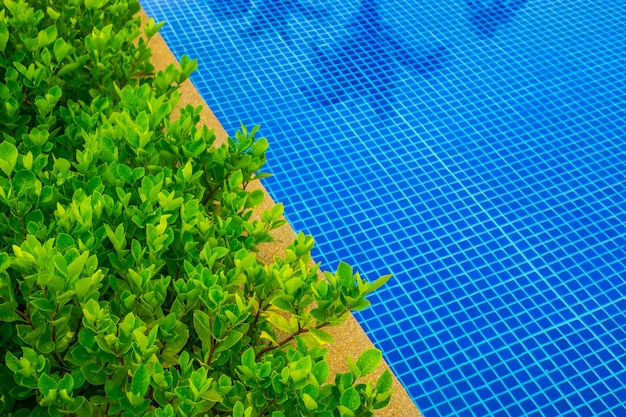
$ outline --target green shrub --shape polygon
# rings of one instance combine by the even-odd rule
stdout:
[[[368,284],[345,263],[318,280],[317,266],[310,266],[313,238],[300,234],[282,257],[264,265],[256,256],[258,244],[271,240],[270,232],[284,223],[280,204],[263,213],[259,220],[252,220],[252,210],[264,199],[261,191],[247,191],[247,184],[261,178],[268,141],[243,127],[227,144],[215,147],[213,131],[198,125],[200,108],[185,107],[174,121],[170,115],[179,98],[177,88],[197,66],[185,56],[180,64],[154,74],[146,41],[160,29],[152,20],[140,31],[137,2],[121,0],[24,1],[0,0],[0,207],[0,341],[5,362],[0,364],[0,414],[8,416],[269,416],[372,416],[371,410],[386,406],[391,394],[391,375],[385,371],[375,384],[356,382],[376,368],[382,356],[378,350],[365,350],[357,360],[347,359],[350,371],[331,380],[324,346],[333,339],[322,329],[345,321],[349,311],[367,307],[366,295],[387,281],[388,275]]]

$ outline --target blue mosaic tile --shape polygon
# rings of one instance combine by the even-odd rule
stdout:
[[[393,272],[395,278],[371,297],[373,307],[355,315],[426,416],[626,416],[626,129],[626,4],[620,0],[585,1],[527,0],[267,0],[141,0],[149,15],[167,21],[161,33],[177,57],[187,54],[201,62],[191,79],[225,128],[233,134],[241,122],[260,125],[271,143],[267,169],[276,175],[264,183],[275,200],[285,202],[287,218],[295,228],[313,234],[317,242],[314,256],[330,270],[342,259],[354,265],[367,278]]]

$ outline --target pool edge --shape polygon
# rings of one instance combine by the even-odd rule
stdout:
[[[344,372],[348,371],[346,356],[357,357],[363,351],[374,346],[358,322],[351,314],[349,318],[343,325],[324,330],[329,332],[336,341],[329,346],[329,353],[328,362],[332,372]],[[365,379],[374,380],[387,368],[393,375],[393,394],[389,405],[382,410],[375,410],[374,415],[378,417],[421,417],[422,415],[387,363],[383,361],[382,365]],[[187,80],[182,84],[180,89],[181,97],[178,104],[178,108],[183,107],[189,104],[195,106],[202,105],[202,111],[200,115],[201,123],[213,129],[218,143],[222,143],[226,141],[228,134],[200,95],[191,81]],[[259,258],[265,261],[269,260],[275,255],[283,256],[287,246],[292,243],[296,236],[294,229],[288,223],[273,232],[274,242],[262,245],[260,249]],[[157,33],[149,42],[153,54],[151,60],[156,70],[164,69],[167,65],[178,62],[161,36]],[[265,196],[263,203],[256,211],[257,215],[265,209],[275,204],[271,197],[260,182],[256,181],[250,185],[264,192]],[[142,8],[140,15],[143,22],[149,18],[146,13]]]

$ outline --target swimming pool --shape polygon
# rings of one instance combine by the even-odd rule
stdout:
[[[263,181],[275,200],[285,202],[286,215],[293,227],[314,235],[318,244],[314,255],[328,270],[344,259],[370,278],[393,271],[395,277],[371,298],[373,306],[356,316],[421,410],[427,416],[626,416],[626,66],[626,5],[622,0],[584,1],[497,0],[491,1],[330,0],[326,1],[247,0],[141,0],[149,15],[167,22],[161,33],[174,53],[199,58],[200,68],[192,80],[225,128],[232,133],[240,124],[262,124],[262,133],[270,139],[267,170],[276,176]]]

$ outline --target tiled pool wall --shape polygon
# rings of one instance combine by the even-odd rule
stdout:
[[[314,256],[329,270],[343,259],[372,279],[392,271],[396,277],[371,297],[374,306],[356,315],[421,410],[427,416],[626,416],[626,298],[626,3],[621,0],[591,1],[434,1],[308,1],[141,0],[149,15],[166,22],[162,34],[175,55],[199,58],[200,69],[191,79],[216,115],[231,134],[241,123],[262,125],[261,133],[270,139],[267,170],[276,176],[263,181],[275,200],[285,202],[286,215],[293,227],[315,235],[318,245]]]

